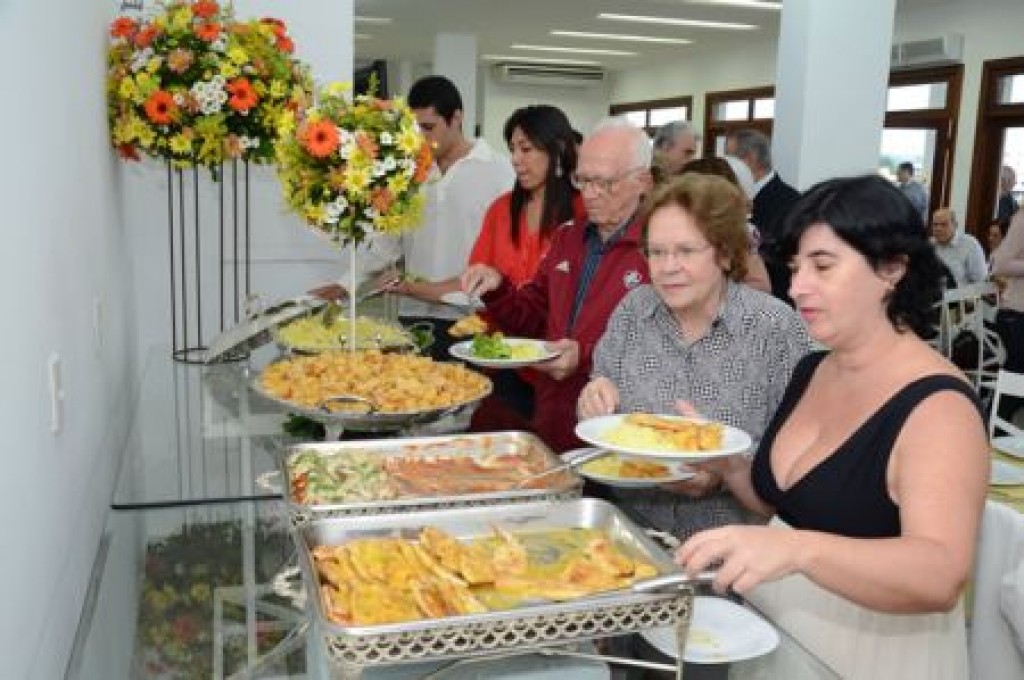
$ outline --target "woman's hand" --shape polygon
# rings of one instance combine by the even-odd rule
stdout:
[[[722,475],[714,471],[690,466],[681,466],[686,469],[695,472],[694,476],[685,480],[659,485],[663,489],[671,492],[685,495],[691,498],[698,499],[709,497],[720,489],[723,481]]]
[[[689,539],[676,551],[675,560],[688,574],[696,574],[717,563],[721,563],[713,585],[716,592],[723,593],[731,590],[741,595],[746,594],[759,584],[775,580],[799,571],[802,532],[786,529],[758,526],[734,525],[700,532]]]
[[[558,340],[545,342],[545,348],[550,351],[558,353],[557,357],[551,360],[532,365],[533,370],[545,373],[555,380],[559,381],[574,374],[578,368],[580,359],[579,343],[575,340],[565,338]]]
[[[344,300],[348,297],[348,292],[341,284],[335,283],[330,283],[309,290],[308,294],[312,295],[318,298],[331,302],[336,302]]]
[[[468,267],[459,278],[461,288],[470,298],[479,297],[498,288],[502,282],[503,278],[502,274],[494,268],[484,264],[475,264]]]
[[[577,412],[579,420],[584,420],[595,417],[614,413],[619,404],[619,391],[610,380],[604,377],[597,377],[589,382],[582,390],[577,405]]]

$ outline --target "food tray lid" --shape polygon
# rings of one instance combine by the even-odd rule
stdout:
[[[326,305],[326,301],[312,296],[300,296],[275,303],[262,311],[251,315],[238,324],[224,331],[210,342],[204,356],[204,363],[214,363],[233,353],[244,353],[270,342],[272,338],[271,329],[299,317],[317,310]]]

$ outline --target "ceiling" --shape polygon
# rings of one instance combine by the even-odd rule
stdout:
[[[626,70],[708,49],[740,49],[748,41],[778,40],[781,11],[711,4],[720,0],[459,0],[355,0],[355,58],[360,61],[375,59],[408,59],[416,63],[432,63],[435,35],[442,32],[473,34],[478,37],[478,53],[486,62],[488,55],[511,57],[524,61],[532,59],[593,61],[612,71]],[[728,30],[643,23],[631,23],[596,18],[601,13],[681,18],[755,25],[753,30]],[[651,36],[692,40],[688,45],[650,43],[549,35],[552,30]],[[511,48],[516,43],[532,45],[600,49],[635,52],[635,56],[576,54]],[[912,10],[965,2],[967,0],[897,0],[898,10]],[[390,24],[378,25],[360,22],[358,17],[382,17],[391,19]]]
[[[474,34],[478,37],[478,54],[486,61],[489,55],[512,57],[524,61],[536,59],[593,61],[610,70],[627,70],[715,44],[716,50],[731,44],[738,46],[751,39],[777,39],[780,13],[776,10],[750,9],[702,4],[686,0],[506,0],[502,3],[491,0],[355,0],[355,59],[408,59],[418,62],[432,62],[435,35],[442,32]],[[752,30],[727,30],[616,21],[596,18],[601,13],[681,18],[755,25]],[[692,44],[682,45],[549,35],[552,30],[649,36],[691,40]],[[634,52],[635,56],[580,54],[511,48],[512,44],[520,44]],[[358,17],[383,17],[392,19],[390,24],[381,25],[362,23]]]

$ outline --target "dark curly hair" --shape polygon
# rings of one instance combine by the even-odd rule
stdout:
[[[514,131],[518,128],[529,139],[530,143],[548,155],[549,161],[544,187],[543,206],[540,224],[540,234],[545,237],[561,224],[573,218],[573,203],[578,192],[573,188],[570,178],[575,170],[577,162],[577,144],[574,131],[568,119],[559,108],[549,105],[531,105],[515,110],[507,120],[504,127],[504,139],[509,145]],[[517,178],[514,185],[510,204],[511,216],[511,239],[518,246],[520,237],[520,217],[529,197]]]
[[[921,336],[931,332],[933,324],[932,308],[940,300],[942,266],[930,241],[920,214],[900,190],[877,174],[859,177],[841,178],[821,182],[802,195],[792,207],[783,222],[779,253],[788,261],[796,255],[801,237],[811,225],[825,223],[841,239],[864,256],[872,268],[877,269],[884,264],[899,261],[905,261],[905,272],[886,301],[887,316],[897,329],[909,329]]]

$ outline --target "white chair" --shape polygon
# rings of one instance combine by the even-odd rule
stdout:
[[[1024,429],[1007,419],[999,416],[1000,404],[1003,396],[1016,397],[1024,400],[1024,374],[1016,373],[1000,369],[996,377],[993,400],[988,423],[988,433],[990,440],[994,440],[998,433],[1007,435],[1024,440]]]
[[[970,331],[978,340],[977,355],[971,363],[975,368],[966,368],[965,372],[971,379],[976,389],[981,388],[984,376],[992,373],[1001,356],[1005,357],[1005,352],[999,353],[1000,344],[997,335],[986,329],[985,322],[991,300],[995,300],[998,292],[994,283],[987,282],[959,286],[945,291],[943,298],[939,305],[939,324],[936,342],[938,350],[952,360],[954,341],[962,331]]]
[[[1020,636],[1024,631],[1015,630],[1011,622],[1015,617],[1008,616],[1002,601],[1005,580],[1015,574],[1024,556],[1024,515],[1010,507],[993,501],[986,501],[975,564],[973,599],[969,636],[971,676],[975,680],[1019,680],[1024,677],[1024,652],[1021,648]]]

